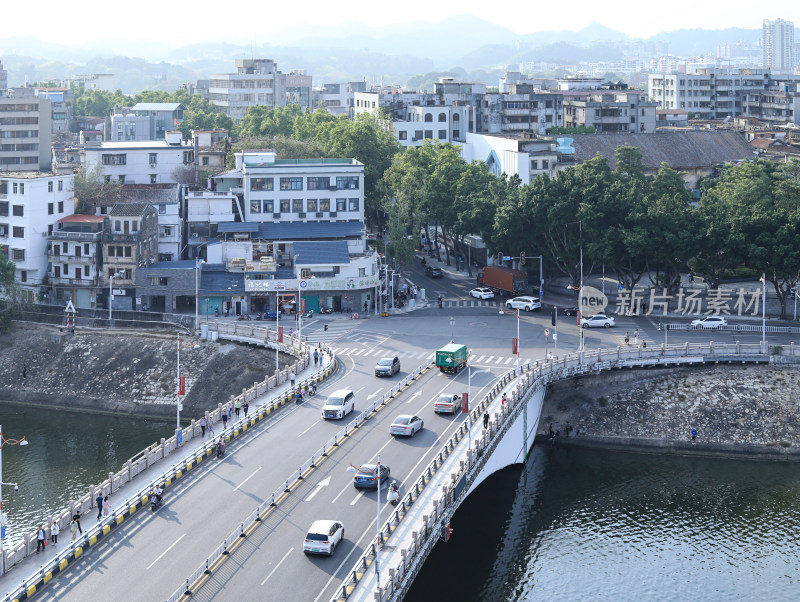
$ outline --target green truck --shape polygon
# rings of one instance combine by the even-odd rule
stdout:
[[[451,343],[436,351],[436,366],[444,373],[457,373],[467,365],[467,349],[466,345]]]

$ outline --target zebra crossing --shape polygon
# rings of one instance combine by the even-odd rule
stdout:
[[[443,308],[470,307],[496,307],[500,305],[500,302],[493,300],[482,300],[473,299],[469,300],[443,300]],[[435,303],[437,299],[433,298],[432,302]]]
[[[333,351],[339,356],[346,356],[355,359],[369,358],[378,359],[382,357],[387,357],[398,356],[401,360],[405,359],[422,361],[425,360],[429,361],[435,359],[435,352],[427,351],[399,351],[382,348],[375,348],[371,349],[362,347],[358,348],[346,347],[338,347],[334,346]],[[473,354],[471,361],[471,365],[509,366],[516,362],[516,356],[511,356],[484,354]]]
[[[314,331],[309,331],[304,328],[303,335],[309,343],[318,343],[320,342],[329,343],[338,339],[365,322],[365,319],[353,320],[346,320],[334,320],[322,322],[314,325]],[[327,330],[323,329],[325,325],[329,326]]]

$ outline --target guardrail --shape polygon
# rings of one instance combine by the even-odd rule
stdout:
[[[375,601],[399,600],[407,591],[439,537],[441,531],[463,500],[503,436],[527,405],[527,398],[551,382],[612,369],[695,363],[769,362],[776,356],[800,356],[800,349],[793,344],[779,349],[767,349],[767,344],[709,344],[660,345],[645,349],[623,347],[570,354],[548,361],[529,363],[522,367],[516,385],[487,428],[475,441],[474,449],[469,449],[438,499],[433,500],[432,515],[423,515],[423,524],[414,532],[410,548],[401,550],[402,560],[399,565],[388,569],[390,577],[387,585],[374,595]],[[451,453],[463,439],[469,424],[465,421],[445,444],[411,489],[398,504],[399,508],[384,525],[351,570],[331,602],[339,602],[348,598],[373,562],[380,545],[390,536]],[[470,412],[470,423],[477,422],[490,403],[496,401],[508,382],[517,377],[515,369],[502,376],[497,384]]]
[[[181,586],[167,598],[167,602],[175,602],[184,596],[192,595],[194,587],[201,578],[215,570],[214,563],[235,548],[235,542],[241,538],[246,537],[246,532],[252,524],[259,522],[291,492],[294,485],[303,480],[307,472],[316,468],[316,463],[334,451],[343,440],[403,389],[432,366],[432,361],[421,365],[364,410],[350,423],[346,425],[332,437],[295,471],[267,498],[261,501],[253,512],[244,519],[240,524],[205,560],[201,565],[186,578]]]
[[[781,333],[796,334],[800,333],[800,327],[796,326],[782,326],[766,325],[765,327],[755,324],[729,324],[725,326],[710,328],[705,328],[701,326],[694,326],[690,323],[663,323],[659,325],[659,330],[663,329],[670,330],[689,330],[710,331],[719,330],[731,332],[754,332]]]
[[[23,586],[11,594],[7,594],[2,600],[20,600],[33,595],[38,587],[48,582],[52,576],[66,569],[70,561],[79,557],[87,546],[91,546],[146,504],[149,497],[146,493],[153,489],[156,483],[164,483],[166,488],[214,451],[214,441],[209,438],[209,443],[200,447],[196,453],[171,466],[125,501],[122,514],[115,511],[100,523],[86,529],[80,542],[74,543],[23,581]],[[89,492],[77,501],[71,501],[68,508],[43,521],[48,538],[53,523],[57,522],[62,533],[68,532],[67,526],[77,510],[82,514],[90,510],[97,495],[111,495],[127,483],[202,433],[198,420],[193,419],[188,427],[177,429],[172,437],[152,444],[128,460],[120,472],[109,474],[109,478],[97,486],[90,487]],[[254,407],[251,414],[219,432],[227,441],[232,440],[288,403],[293,398],[291,389]],[[238,399],[249,403],[272,388],[287,380],[290,370],[299,368],[302,362],[297,362],[254,386],[227,402],[218,404],[217,409],[204,413],[211,424],[221,422],[221,413]],[[11,567],[33,552],[36,540],[36,533],[25,533],[20,544],[5,550],[7,567]],[[336,359],[333,351],[323,344],[319,347],[331,356],[330,362],[309,377],[297,381],[294,389],[321,382],[336,370]],[[304,364],[308,363],[308,346],[294,337],[285,347],[292,355],[305,357]]]

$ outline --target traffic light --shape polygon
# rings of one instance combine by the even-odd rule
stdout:
[[[520,253],[520,266],[521,266],[525,265],[526,257],[525,253],[526,252],[522,251]]]
[[[557,307],[554,306],[551,311],[551,323],[553,327],[557,327]]]

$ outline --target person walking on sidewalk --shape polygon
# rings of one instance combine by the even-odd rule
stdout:
[[[73,516],[73,518],[70,523],[71,540],[75,542],[77,536],[78,528],[77,522],[75,521]]]
[[[101,520],[102,516],[102,512],[103,498],[102,492],[100,492],[96,498],[95,501],[97,508],[98,512],[97,517],[98,520]]]
[[[46,533],[42,525],[40,525],[37,531],[37,548],[36,553],[39,554],[40,550],[44,550],[46,545]]]
[[[228,417],[227,408],[223,406],[221,413],[223,424],[223,431],[226,429],[227,425]]]
[[[55,546],[57,543],[58,537],[59,531],[60,533],[60,528],[57,521],[52,522],[51,531],[51,541]]]
[[[237,419],[240,417],[241,408],[242,404],[240,399],[237,398],[234,405],[234,409]]]
[[[630,344],[630,339],[629,332],[626,331],[625,336],[625,344],[628,345]]]
[[[246,418],[248,416],[249,404],[246,400],[243,404],[242,408],[244,413],[244,417]]]
[[[296,376],[294,372],[295,371],[291,371],[289,377],[291,385],[293,388],[295,385]]]
[[[204,440],[207,425],[207,421],[204,415],[200,420],[201,434],[201,438],[203,438]]]
[[[318,350],[315,350],[313,354],[314,364],[316,366],[318,364],[319,356]]]
[[[207,419],[207,425],[209,432],[210,437],[213,441],[215,434],[213,426],[213,419],[209,413],[208,421]]]
[[[484,429],[488,428],[490,417],[488,411],[485,411],[484,415],[483,416],[483,423]]]
[[[110,513],[110,505],[108,497],[108,495],[106,495],[103,500],[102,508],[104,517],[108,517]]]

